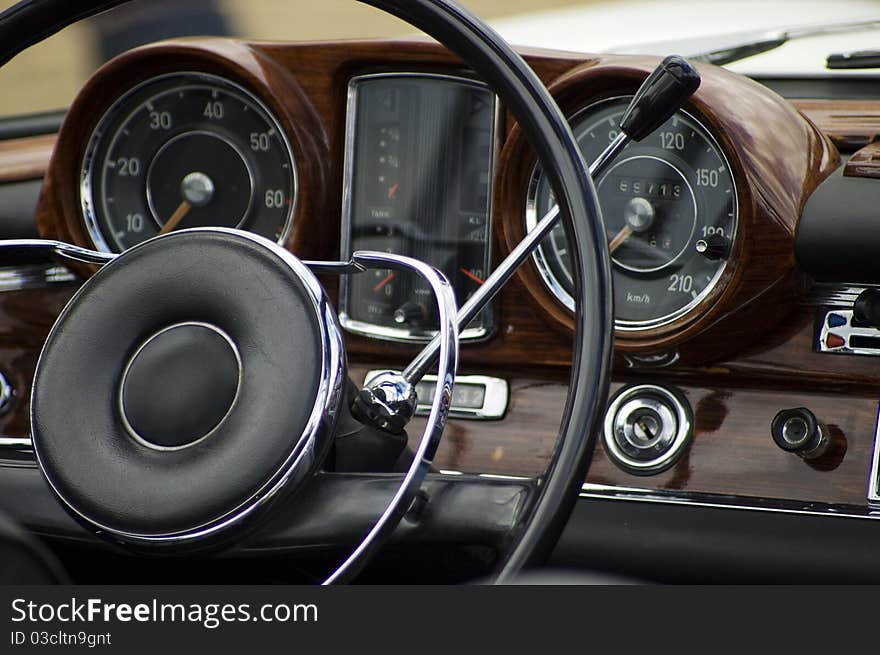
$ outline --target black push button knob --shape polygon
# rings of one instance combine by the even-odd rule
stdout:
[[[697,241],[695,247],[696,251],[707,259],[712,260],[726,259],[728,257],[730,248],[730,241],[727,237],[717,234],[713,234]]]
[[[805,459],[813,459],[819,457],[826,452],[829,442],[827,430],[816,418],[812,412],[805,408],[795,408],[780,411],[771,422],[771,433],[775,442],[781,449],[796,454]]]
[[[868,288],[863,291],[857,298],[853,306],[853,315],[856,322],[863,325],[880,328],[880,289]]]
[[[393,317],[395,322],[399,324],[406,324],[424,320],[427,313],[422,305],[411,301],[408,301],[394,311]]]

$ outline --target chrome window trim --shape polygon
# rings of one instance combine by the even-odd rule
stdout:
[[[346,260],[352,256],[351,245],[352,201],[354,177],[354,155],[357,118],[357,104],[358,86],[363,82],[377,79],[400,78],[432,79],[450,81],[491,91],[488,85],[476,79],[460,75],[411,71],[393,71],[358,75],[350,78],[347,90],[343,171],[340,259]],[[340,279],[339,296],[339,321],[343,328],[350,332],[382,340],[402,342],[428,342],[437,335],[436,331],[417,330],[377,325],[350,318],[348,310],[349,296],[349,281],[345,276]],[[494,170],[498,154],[497,129],[499,122],[500,104],[496,95],[492,93],[494,105],[492,116],[489,168],[490,174],[490,187],[487,202],[486,241],[486,254],[484,268],[488,276],[492,263],[492,230]],[[462,330],[459,335],[459,341],[478,341],[489,337],[494,327],[492,308],[485,308],[486,325]]]

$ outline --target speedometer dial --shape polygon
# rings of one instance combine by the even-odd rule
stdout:
[[[636,330],[661,326],[682,316],[701,302],[715,286],[726,266],[736,229],[737,213],[736,191],[730,166],[719,146],[705,127],[691,115],[681,110],[649,137],[626,147],[606,173],[595,181],[612,258],[616,325],[619,330]],[[618,134],[618,123],[631,98],[617,97],[587,107],[571,119],[572,129],[587,162],[593,161]],[[535,252],[535,262],[548,288],[570,309],[574,309],[572,266],[564,226],[559,223]],[[536,167],[529,186],[526,222],[530,229],[555,203],[548,183]]]
[[[120,98],[101,119],[89,142],[83,164],[81,200],[88,231],[97,249],[118,253],[155,235],[180,228],[213,226],[243,228],[279,242],[288,234],[295,201],[295,169],[290,147],[277,120],[253,94],[226,79],[202,73],[177,73],[148,80]]]

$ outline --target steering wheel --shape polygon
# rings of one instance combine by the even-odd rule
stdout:
[[[274,507],[294,502],[320,469],[347,401],[344,348],[335,313],[314,271],[354,274],[373,264],[410,268],[427,278],[435,292],[441,323],[437,345],[416,368],[439,355],[438,388],[426,430],[409,471],[371,531],[328,581],[349,580],[403,517],[427,472],[445,423],[459,353],[455,329],[461,323],[448,282],[437,270],[401,256],[390,262],[376,253],[356,253],[350,262],[303,262],[267,240],[237,230],[197,229],[157,237],[114,257],[51,241],[6,242],[11,249],[48,249],[56,255],[105,265],[79,289],[60,315],[40,355],[31,398],[32,437],[41,471],[66,509],[91,531],[140,552],[178,552],[234,542]],[[574,353],[561,431],[546,473],[537,483],[510,530],[507,551],[500,559],[492,580],[509,581],[522,567],[545,556],[558,538],[585,476],[608,387],[613,321],[609,259],[596,191],[565,118],[535,74],[498,34],[451,0],[361,0],[411,23],[449,48],[492,87],[531,142],[555,194],[573,254],[576,302]],[[28,0],[0,14],[0,62],[68,25],[125,1]],[[372,418],[397,418],[397,403],[412,402],[414,392],[399,380],[386,381],[359,396],[374,405]],[[513,263],[507,262],[505,281],[528,252]],[[175,369],[177,388],[168,389],[169,369]],[[156,412],[157,406],[179,410]]]

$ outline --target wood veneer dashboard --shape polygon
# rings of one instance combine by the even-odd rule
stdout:
[[[880,101],[804,101],[791,104],[755,82],[717,68],[705,66],[702,86],[687,108],[707,126],[728,159],[735,181],[740,220],[728,265],[719,283],[694,310],[659,328],[616,336],[613,388],[629,382],[651,382],[680,388],[694,409],[694,437],[684,456],[666,473],[640,478],[617,469],[599,445],[587,482],[671,493],[685,492],[864,507],[874,438],[880,373],[870,358],[831,356],[814,351],[816,308],[802,303],[809,280],[796,268],[792,246],[798,219],[811,191],[840,164],[839,150],[871,142],[880,128]],[[101,115],[126,89],[158,75],[186,69],[228,77],[258,96],[277,117],[290,142],[297,166],[298,193],[293,226],[285,245],[303,259],[337,259],[339,252],[347,84],[353,75],[388,70],[445,72],[461,70],[461,63],[442,48],[428,41],[271,44],[212,39],[162,43],[141,48],[110,62],[91,79],[71,107],[47,166],[36,220],[42,235],[90,247],[78,196],[84,146]],[[530,262],[505,289],[496,305],[496,332],[489,341],[464,345],[459,373],[503,376],[511,382],[511,401],[505,418],[497,422],[452,420],[436,461],[440,469],[515,475],[539,475],[551,451],[562,411],[571,356],[572,316],[547,290]],[[27,435],[27,392],[42,341],[74,286],[0,293],[0,364],[19,391],[11,412],[0,418],[0,430],[11,436]],[[652,59],[526,51],[522,52],[568,114],[598,99],[632,92],[656,62]],[[493,200],[494,254],[499,259],[523,236],[525,191],[535,160],[511,115],[501,114]],[[769,436],[770,420],[779,409],[807,406],[828,425],[834,441],[829,454],[811,465],[779,449]],[[346,334],[348,354],[356,382],[370,367],[404,364],[417,348]],[[39,150],[47,140],[28,139],[0,147],[0,176],[20,175],[24,160],[32,177],[41,174]],[[336,280],[325,280],[331,294],[336,294]]]

